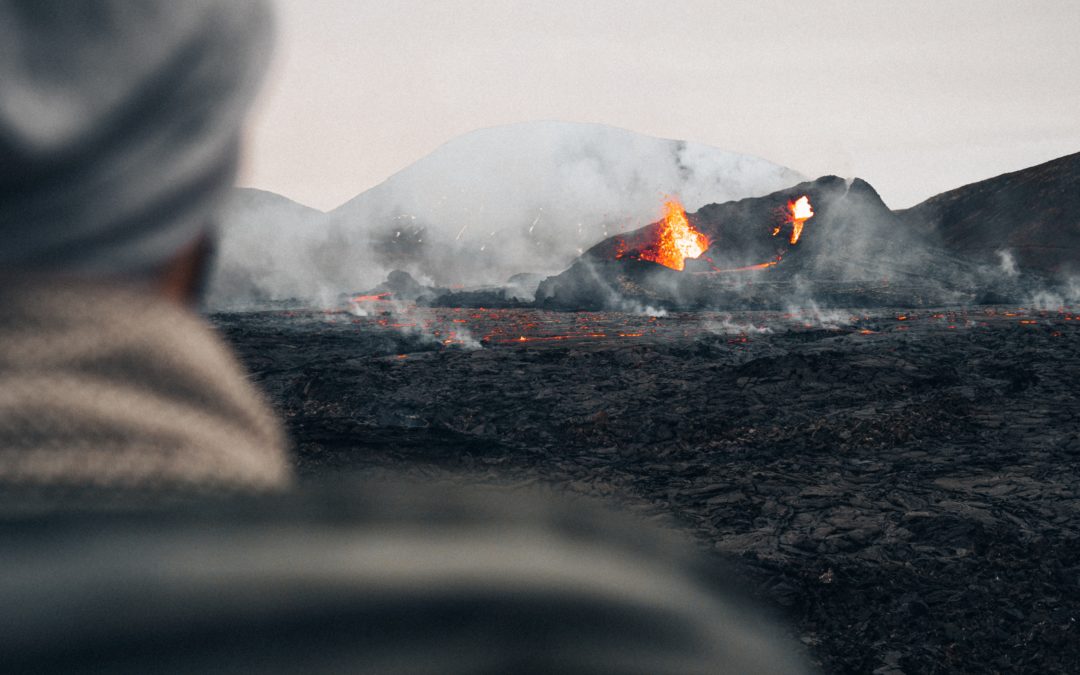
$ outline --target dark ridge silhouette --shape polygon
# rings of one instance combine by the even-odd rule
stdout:
[[[998,262],[998,251],[1010,251],[1019,269],[1055,276],[1063,276],[1080,272],[1080,153],[1075,153],[1035,166],[960,187],[935,196],[911,208],[896,212],[902,221],[930,236],[952,252],[980,262]]]

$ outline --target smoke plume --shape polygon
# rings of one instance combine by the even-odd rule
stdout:
[[[430,285],[453,287],[505,283],[512,274],[525,273],[548,275],[562,271],[583,251],[605,237],[645,225],[660,217],[665,195],[677,195],[688,208],[772,192],[802,180],[798,173],[763,160],[688,142],[659,139],[601,125],[541,122],[479,130],[451,141],[423,159],[329,213],[302,213],[295,207],[280,217],[264,204],[256,218],[252,203],[231,205],[227,221],[218,273],[213,287],[212,304],[297,298],[316,302],[332,300],[337,294],[372,287],[392,269],[403,269]]]

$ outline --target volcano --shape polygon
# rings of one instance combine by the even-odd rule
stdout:
[[[682,309],[783,307],[798,295],[825,294],[853,306],[889,304],[938,304],[974,300],[973,294],[987,285],[977,267],[952,254],[923,229],[916,228],[888,208],[870,183],[827,176],[760,197],[708,205],[686,216],[690,229],[709,242],[705,251],[682,262],[683,267],[659,264],[651,252],[665,235],[667,219],[604,240],[589,249],[566,271],[542,282],[536,298],[549,306],[569,308],[621,308],[629,303]]]

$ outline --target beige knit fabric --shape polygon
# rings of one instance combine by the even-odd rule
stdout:
[[[285,485],[290,480],[282,429],[221,340],[196,315],[153,293],[97,282],[7,283],[0,286],[0,482],[20,485],[161,488],[219,488],[260,489]]]

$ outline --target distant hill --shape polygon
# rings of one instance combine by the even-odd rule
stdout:
[[[323,212],[301,204],[273,192],[249,188],[235,188],[218,215],[221,232],[215,263],[209,282],[206,303],[209,309],[245,307],[263,301],[297,296],[311,288],[309,276],[313,267],[318,268],[319,242],[325,229]]]
[[[324,215],[323,211],[307,206],[274,192],[254,188],[238,187],[233,189],[221,213],[225,217],[229,218],[232,225],[241,227],[264,221],[269,218],[277,225],[277,220],[283,220],[287,223],[292,223],[307,219],[317,218]]]
[[[993,264],[999,260],[999,251],[1009,251],[1018,268],[1057,276],[1080,273],[1080,152],[1035,166],[960,187],[933,197],[909,209],[897,212],[901,219],[912,227],[921,230],[958,256]]]

